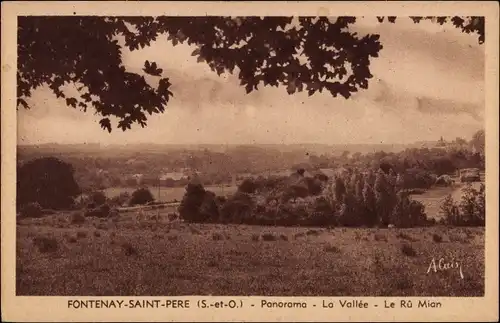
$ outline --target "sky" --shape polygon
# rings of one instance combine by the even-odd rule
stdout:
[[[461,137],[469,139],[475,131],[484,127],[485,102],[484,45],[479,45],[475,34],[465,34],[450,25],[441,26],[430,22],[412,23],[410,19],[399,18],[395,24],[378,23],[375,17],[359,19],[350,29],[361,34],[378,33],[383,47],[378,57],[371,60],[371,73],[375,76],[370,80],[369,87],[347,100],[342,97],[333,98],[329,93],[318,93],[310,97],[305,93],[288,95],[285,87],[266,88],[247,94],[235,75],[218,76],[204,63],[198,63],[191,55],[193,48],[187,45],[172,46],[166,39],[160,39],[145,49],[132,52],[124,51],[123,62],[128,70],[141,73],[145,60],[156,61],[170,79],[174,95],[163,114],[148,116],[148,126],[142,129],[138,124],[125,132],[114,128],[111,134],[99,128],[98,117],[89,110],[86,114],[67,106],[63,99],[58,99],[46,88],[37,89],[29,100],[32,110],[18,109],[18,144],[58,143],[89,143],[114,144],[137,143],[193,144],[200,143],[235,144],[268,143],[373,144],[410,143],[421,141]]]

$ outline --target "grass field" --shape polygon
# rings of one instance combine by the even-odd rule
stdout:
[[[19,220],[17,227],[17,260],[16,289],[17,295],[93,295],[97,296],[126,295],[211,295],[324,296],[480,296],[484,294],[484,228],[456,228],[440,227],[405,229],[348,229],[344,228],[326,229],[208,225],[195,225],[178,222],[168,223],[163,216],[159,223],[146,220],[138,223],[133,214],[122,214],[118,220],[87,218],[84,224],[71,224],[69,214],[56,214],[45,218]],[[455,269],[426,273],[433,258],[438,262],[442,258],[460,262],[464,278],[460,277],[459,270]]]
[[[185,187],[162,187],[159,193],[158,191],[158,187],[150,187],[149,189],[157,201],[166,202],[176,201],[181,201],[185,193]],[[211,186],[209,185],[204,188],[213,192],[217,195],[221,195],[222,196],[234,193],[237,189],[237,186],[223,186],[225,187],[215,185]],[[112,187],[104,190],[104,192],[108,198],[111,198],[118,195],[123,192],[127,192],[131,194],[137,188],[117,187]]]

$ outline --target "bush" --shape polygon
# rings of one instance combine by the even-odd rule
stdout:
[[[441,243],[443,240],[442,236],[441,236],[437,234],[433,234],[433,241],[437,243]]]
[[[459,225],[461,220],[459,212],[459,209],[457,205],[450,194],[445,197],[440,207],[440,212],[443,217],[444,223],[452,225]]]
[[[254,180],[249,178],[247,178],[239,185],[238,190],[239,192],[251,194],[255,193],[258,187]]]
[[[43,210],[39,203],[37,202],[32,202],[25,205],[23,205],[20,209],[20,214],[22,217],[31,218],[39,218],[43,216]]]
[[[85,223],[85,216],[78,212],[77,213],[73,213],[71,217],[71,223],[74,224],[81,224]]]
[[[33,240],[34,245],[36,246],[41,253],[53,252],[57,251],[59,247],[58,242],[55,238],[43,237],[35,237]]]
[[[251,196],[246,193],[237,192],[223,205],[220,211],[220,221],[223,223],[250,224],[257,222],[253,220],[256,218],[253,213],[254,209],[256,206]]]
[[[138,250],[130,243],[129,242],[125,242],[121,245],[123,252],[124,250],[125,255],[129,256],[133,255],[137,255],[138,254]]]
[[[277,238],[273,233],[263,233],[261,236],[263,241],[274,241],[278,240],[278,236]]]
[[[217,232],[216,232],[212,234],[212,238],[214,241],[223,240],[223,235]]]
[[[187,222],[195,223],[212,222],[217,222],[219,215],[219,209],[215,193],[205,190],[201,184],[193,184],[189,183],[186,188],[186,191],[179,207],[179,216]]]
[[[71,208],[74,204],[74,198],[82,192],[74,178],[74,169],[72,165],[53,157],[43,157],[26,162],[17,169],[17,191],[16,202],[18,206],[25,205],[31,202],[36,202],[40,204],[42,208],[58,210]]]
[[[397,201],[392,213],[391,222],[397,227],[402,228],[406,228],[418,226],[424,226],[430,224],[427,218],[425,211],[425,206],[421,202],[412,200],[409,198],[408,194],[404,192],[400,192],[397,196]]]
[[[444,200],[440,208],[443,216],[443,221],[445,224],[459,226],[485,226],[485,220],[486,208],[485,201],[485,187],[483,183],[478,190],[474,189],[469,183],[462,191],[462,197],[460,202],[458,205],[449,194]]]
[[[415,257],[417,254],[414,248],[410,245],[405,243],[401,246],[401,250],[404,255],[411,257]]]
[[[321,226],[336,225],[337,223],[337,219],[335,216],[335,210],[327,198],[322,196],[315,199],[313,206],[314,209],[308,222],[309,225],[317,226]]]
[[[295,184],[288,187],[284,193],[283,196],[283,202],[286,202],[292,199],[295,201],[296,199],[301,198],[305,198],[310,195],[309,189],[307,185],[303,183],[298,183],[300,184]]]
[[[322,182],[318,179],[307,177],[306,180],[308,190],[310,195],[316,196],[317,195],[321,194],[321,193],[323,190],[323,186]]]
[[[466,184],[468,185],[462,190],[462,197],[461,201],[459,205],[461,217],[463,218],[463,224],[471,226],[485,226],[485,187],[483,183],[478,190],[474,189],[470,184]]]
[[[327,245],[326,246],[325,245],[323,249],[325,252],[332,253],[340,253],[340,249],[337,247],[333,245]]]
[[[77,241],[78,240],[74,237],[68,237],[67,240],[69,243],[76,243]]]
[[[217,205],[220,207],[226,203],[227,202],[227,198],[224,196],[216,196],[215,200],[216,200]]]
[[[140,205],[144,205],[155,200],[150,190],[146,188],[140,188],[133,192],[129,202],[130,206]]]
[[[90,197],[90,202],[97,206],[104,205],[102,204],[106,203],[107,198],[105,194],[101,191],[96,191],[98,192],[93,192]]]
[[[403,187],[401,188],[408,189],[426,189],[430,188],[434,184],[436,180],[433,175],[429,172],[421,169],[416,168],[412,168],[406,170],[402,177],[403,183]]]
[[[129,201],[131,197],[129,193],[127,192],[123,192],[118,195],[119,196],[114,196],[114,197],[110,199],[110,204],[116,206],[121,206],[126,205]]]

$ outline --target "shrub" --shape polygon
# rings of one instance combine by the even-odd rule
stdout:
[[[85,216],[78,212],[76,212],[72,214],[71,219],[71,223],[74,224],[83,224],[85,221]]]
[[[275,241],[279,239],[272,233],[263,233],[261,236],[263,241]]]
[[[341,250],[337,247],[333,245],[328,245],[324,246],[323,250],[326,252],[331,253],[339,253],[340,251]]]
[[[238,190],[239,191],[243,193],[246,193],[251,194],[255,193],[258,187],[254,180],[250,178],[247,178],[239,185]]]
[[[403,188],[408,189],[427,189],[431,187],[435,183],[436,179],[428,172],[424,170],[417,168],[412,168],[406,170],[402,177],[403,183]]]
[[[58,242],[55,238],[43,237],[35,237],[33,240],[34,245],[36,246],[41,253],[53,252],[57,251],[59,247]]]
[[[77,238],[86,238],[87,236],[87,232],[83,231],[78,231],[77,234]]]
[[[256,221],[253,221],[254,217],[253,211],[255,207],[255,203],[250,195],[246,193],[237,192],[223,205],[220,211],[220,221],[223,223],[252,224]]]
[[[425,206],[421,202],[417,201],[411,199],[406,192],[398,192],[396,204],[392,212],[391,217],[391,221],[396,227],[403,228],[407,228],[411,227],[429,225],[425,211]]]
[[[58,210],[71,208],[74,204],[74,198],[79,195],[81,191],[74,177],[74,169],[72,165],[53,157],[44,157],[29,161],[19,166],[16,173],[17,181],[17,189],[16,202],[18,206],[25,205],[31,202],[37,202],[44,208]]]
[[[129,204],[132,206],[139,205],[143,205],[148,203],[154,201],[154,198],[150,190],[146,188],[142,188],[135,190],[132,194]]]
[[[307,187],[310,195],[314,195],[314,196],[318,195],[323,191],[323,187],[322,182],[318,179],[307,177],[306,180]]]
[[[201,184],[193,184],[191,183],[186,186],[186,191],[179,207],[179,216],[187,222],[197,223],[210,222],[216,222],[219,216],[219,211],[215,194],[212,192],[205,190]]]
[[[138,254],[138,250],[130,243],[129,242],[125,242],[121,245],[123,252],[124,250],[125,255],[129,256],[133,255],[137,255]]]
[[[166,238],[170,241],[174,241],[178,240],[178,237],[175,235],[170,235]]]
[[[90,197],[90,202],[97,206],[104,205],[102,204],[106,203],[107,198],[105,194],[101,191],[95,191],[97,192],[93,192]]]
[[[31,218],[39,218],[43,216],[43,210],[39,203],[37,202],[33,202],[23,205],[20,209],[20,214],[22,217]]]
[[[442,236],[441,236],[437,234],[433,234],[433,241],[437,243],[441,243],[443,240]]]
[[[485,201],[485,187],[483,183],[478,190],[474,189],[469,183],[462,191],[462,197],[460,203],[457,205],[450,195],[445,198],[440,208],[443,216],[444,217],[443,222],[448,225],[465,226],[485,226],[485,220],[486,208]]]
[[[110,199],[110,204],[114,206],[121,206],[126,205],[129,201],[131,197],[131,195],[127,192],[123,192],[116,196]]]
[[[305,233],[303,232],[298,232],[300,233],[296,233],[294,236],[295,239],[305,236]]]
[[[220,207],[226,203],[227,202],[227,198],[224,196],[216,196],[215,200],[216,200],[217,205]]]
[[[313,206],[313,210],[309,218],[308,225],[316,226],[320,226],[337,225],[337,219],[335,216],[335,210],[328,199],[322,196],[320,196],[314,200]]]
[[[401,250],[404,255],[411,257],[415,257],[417,254],[414,248],[410,245],[405,243],[401,246]]]
[[[214,259],[209,259],[207,262],[207,266],[210,267],[217,267],[218,265],[217,261]]]
[[[212,238],[214,241],[223,240],[223,235],[217,232],[216,232],[212,234]]]
[[[443,217],[444,221],[446,224],[455,225],[459,225],[459,224],[461,220],[458,207],[451,195],[447,195],[443,201],[440,207],[440,212]]]
[[[465,225],[476,226],[485,226],[485,187],[482,183],[478,191],[469,184],[468,183],[462,191],[462,197],[461,201],[459,205],[461,216],[463,217],[463,221]]]
[[[308,196],[309,196],[309,189],[307,185],[308,184],[301,183],[297,183],[299,184],[294,184],[288,187],[284,193],[283,196],[283,201],[285,202],[290,200],[293,199],[294,201],[299,198],[304,198]]]

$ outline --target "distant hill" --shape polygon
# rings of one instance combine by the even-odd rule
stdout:
[[[365,154],[379,151],[392,152],[397,152],[409,148],[434,147],[438,141],[424,141],[411,144],[336,144],[332,145],[308,143],[298,144],[252,144],[238,145],[234,144],[230,145],[220,144],[192,144],[188,145],[180,144],[153,144],[155,143],[112,145],[102,145],[98,143],[64,144],[51,143],[31,145],[18,145],[18,152],[25,153],[35,152],[38,154],[55,154],[76,153],[104,155],[108,155],[128,153],[154,153],[202,151],[206,151],[223,153],[227,152],[262,153],[265,151],[271,152],[303,154],[304,155],[339,155],[346,151],[353,153],[359,152]]]

